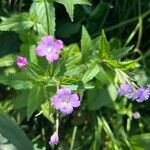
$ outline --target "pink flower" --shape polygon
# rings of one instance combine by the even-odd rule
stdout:
[[[74,106],[75,108],[80,106],[80,102],[79,98],[77,94],[72,94],[71,89],[67,88],[63,88],[58,90],[56,95],[52,97],[51,102],[53,107],[58,110],[62,113],[66,115],[71,114],[73,111]]]
[[[51,145],[57,145],[59,141],[58,132],[56,130],[51,137],[49,143]]]
[[[25,57],[19,56],[17,58],[17,64],[19,68],[23,68],[26,67],[27,63],[27,59]]]
[[[44,36],[39,44],[36,48],[36,54],[40,57],[41,57],[45,56],[46,58],[49,62],[53,62],[59,58],[60,51],[63,47],[63,42],[60,40],[55,40],[52,36],[48,35],[46,36]]]

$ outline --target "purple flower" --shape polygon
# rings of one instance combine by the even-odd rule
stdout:
[[[132,98],[133,90],[131,85],[129,84],[123,84],[119,87],[118,92],[120,96],[125,96],[129,98]]]
[[[56,130],[50,138],[49,144],[52,145],[57,145],[59,141],[58,132]]]
[[[133,98],[133,100],[136,100],[138,102],[143,102],[144,100],[148,100],[150,95],[150,94],[149,90],[142,87],[140,88],[136,91],[135,92]]]
[[[58,59],[59,57],[60,51],[63,47],[63,42],[60,40],[55,40],[52,36],[46,35],[48,36],[44,36],[39,44],[36,48],[36,54],[40,57],[46,56],[46,59],[50,62],[52,62]]]
[[[138,112],[134,112],[133,115],[134,120],[135,119],[139,119],[140,117],[139,113]]]
[[[27,59],[25,57],[19,56],[17,58],[17,64],[19,68],[24,68],[27,64]]]
[[[80,102],[79,98],[77,94],[72,94],[71,89],[67,88],[63,88],[58,90],[56,95],[52,97],[51,102],[53,107],[58,110],[62,113],[66,115],[71,114],[73,111],[73,107],[78,107],[80,106]]]

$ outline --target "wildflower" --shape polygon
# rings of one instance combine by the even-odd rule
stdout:
[[[79,98],[77,94],[72,94],[71,89],[67,88],[63,88],[58,90],[56,95],[52,97],[52,98],[51,102],[53,107],[58,110],[62,113],[66,115],[71,114],[73,111],[73,107],[78,107],[80,106],[80,102]]]
[[[57,145],[59,141],[58,132],[59,131],[55,131],[51,137],[50,138],[49,144],[52,145]]]
[[[135,92],[133,98],[133,100],[136,100],[138,102],[142,102],[149,99],[150,94],[149,90],[142,87],[140,88],[136,91]]]
[[[133,115],[134,120],[135,119],[139,119],[140,117],[139,113],[138,112],[134,112]]]
[[[123,84],[119,87],[118,92],[120,95],[121,96],[127,96],[129,98],[133,97],[132,96],[133,90],[131,85],[129,84]]]
[[[36,48],[36,54],[40,57],[46,56],[46,59],[50,62],[52,62],[58,59],[59,57],[60,51],[63,47],[63,42],[60,40],[55,40],[52,36],[46,35],[48,36],[44,36],[39,44]]]
[[[27,64],[27,59],[25,57],[19,56],[17,58],[17,64],[19,68],[24,68]]]

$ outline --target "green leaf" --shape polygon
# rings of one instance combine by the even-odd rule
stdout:
[[[66,9],[66,10],[68,13],[71,19],[71,21],[73,21],[74,11],[74,5],[73,0],[54,0],[57,2],[64,5]]]
[[[12,118],[7,115],[3,113],[0,113],[0,133],[1,133],[0,135],[4,137],[2,138],[6,140],[4,141],[3,139],[3,145],[1,142],[0,147],[2,150],[4,147],[4,150],[7,144],[8,149],[14,148],[14,150],[33,150],[32,144],[29,140],[25,134],[20,128],[17,123],[13,120],[12,119]],[[1,137],[0,140],[2,139]]]
[[[106,38],[106,36],[104,31],[103,29],[101,35],[100,39],[99,52],[100,58],[108,58],[110,55],[110,46]]]
[[[150,133],[142,133],[144,134],[136,135],[131,136],[129,140],[131,145],[133,149],[138,150],[148,150],[150,147]]]
[[[12,66],[15,60],[14,59],[14,55],[8,54],[10,55],[3,56],[5,57],[0,58],[0,67],[5,67]]]
[[[23,13],[19,14],[12,16],[11,17],[6,19],[3,21],[2,22],[0,25],[0,31],[20,31],[30,29],[34,24],[34,23],[31,18],[30,14],[26,13]]]
[[[106,72],[102,66],[98,67],[100,68],[100,70],[98,74],[97,73],[96,78],[103,84],[109,84],[111,79],[110,78],[110,77],[107,71]]]
[[[125,47],[117,49],[113,49],[115,50],[111,51],[111,54],[112,58],[116,59],[120,59],[128,54],[129,51],[132,50],[133,46],[128,46],[130,47]]]
[[[22,108],[27,106],[28,100],[29,90],[22,90],[16,97],[12,99],[13,106],[18,109]]]
[[[86,68],[86,66],[84,65],[78,65],[80,66],[76,66],[72,68],[67,69],[67,70],[64,75],[69,76],[76,76],[80,78],[82,76],[78,76],[82,73],[85,72]]]
[[[91,55],[92,50],[91,52],[90,49],[92,45],[92,41],[90,36],[85,27],[83,25],[82,29],[82,33],[81,44],[81,52],[84,60],[85,58],[85,60],[88,59],[88,56]]]
[[[46,93],[47,95],[45,88],[42,86],[37,86],[32,89],[31,90],[29,94],[28,100],[27,111],[27,115],[28,119],[32,116],[33,112],[38,109],[41,105],[42,104],[45,102],[46,102]]]
[[[85,73],[82,79],[83,83],[87,83],[87,82],[95,77],[100,70],[98,65],[94,63],[95,64],[90,65],[86,72]]]
[[[107,87],[100,89],[91,89],[87,91],[87,103],[88,109],[94,111],[99,109],[104,106],[108,106],[107,107],[111,106],[112,102],[117,98],[117,92],[115,86],[111,84],[112,85],[110,85]]]
[[[7,85],[15,89],[19,89],[17,90],[24,89],[29,89],[33,87],[33,83],[32,82],[34,79],[31,75],[24,71],[20,72],[18,72],[14,74],[10,74],[9,76],[1,76],[0,79],[0,83],[6,85]]]
[[[36,30],[37,28],[37,32],[41,35],[44,35],[49,34],[54,36],[55,30],[55,10],[54,6],[52,2],[42,1],[35,1],[34,3],[33,1],[30,11],[31,15],[34,15],[36,19],[36,24],[34,29]]]
[[[54,0],[57,2],[64,5],[66,9],[66,10],[68,13],[71,19],[71,21],[73,21],[74,13],[74,5],[77,4],[85,4],[90,5],[90,3],[86,0]]]

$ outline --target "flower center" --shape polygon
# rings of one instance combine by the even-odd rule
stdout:
[[[69,103],[69,99],[68,98],[64,98],[62,101],[64,105],[67,105]]]
[[[52,51],[52,47],[51,46],[47,48],[47,53],[49,53],[49,55]]]

